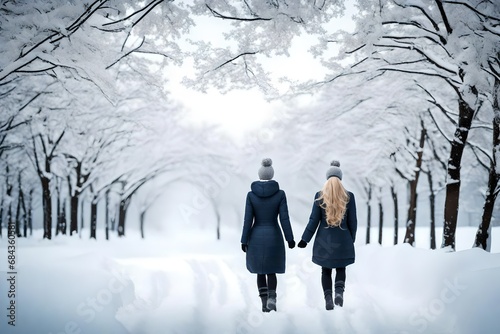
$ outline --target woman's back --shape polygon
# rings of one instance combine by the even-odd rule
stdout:
[[[251,190],[248,194],[250,200],[253,207],[255,220],[254,226],[265,225],[276,225],[281,201],[286,199],[284,191],[279,189],[279,184],[275,181],[272,180],[264,182],[258,181],[252,183]]]

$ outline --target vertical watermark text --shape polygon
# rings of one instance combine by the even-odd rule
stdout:
[[[12,326],[16,326],[16,282],[17,278],[16,263],[16,227],[14,222],[9,222],[8,227],[8,234],[7,257],[7,265],[8,267],[6,280],[8,289],[7,292],[7,298],[8,302],[7,311],[7,321],[8,325]]]

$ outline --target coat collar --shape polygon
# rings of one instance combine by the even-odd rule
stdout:
[[[264,181],[256,181],[251,184],[251,189],[254,194],[260,197],[268,197],[273,195],[277,192],[279,191],[279,183],[273,180],[262,182]]]

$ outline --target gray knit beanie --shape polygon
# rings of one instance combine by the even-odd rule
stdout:
[[[262,180],[270,180],[273,178],[274,174],[274,170],[272,166],[272,161],[270,158],[266,158],[262,160],[262,165],[258,171],[259,179]]]
[[[342,171],[340,168],[340,162],[336,160],[333,160],[330,165],[332,166],[327,170],[326,174],[326,178],[329,179],[329,178],[334,176],[340,178],[338,179],[342,180]]]

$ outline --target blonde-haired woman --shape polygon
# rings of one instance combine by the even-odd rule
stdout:
[[[343,306],[343,294],[345,285],[346,273],[345,267],[355,262],[355,254],[354,245],[357,227],[356,207],[354,195],[345,189],[342,183],[342,173],[339,161],[332,161],[331,165],[326,174],[327,179],[321,191],[316,193],[310,218],[300,241],[298,247],[305,248],[316,232],[316,237],[314,242],[312,262],[322,267],[322,274],[321,279],[325,300],[325,306],[327,310],[332,310],[334,305]],[[336,268],[335,283],[335,298],[333,301],[332,292],[333,287],[332,274],[332,268]]]

